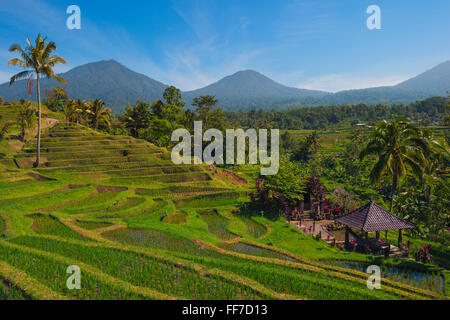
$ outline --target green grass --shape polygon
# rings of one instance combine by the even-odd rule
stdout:
[[[37,214],[29,216],[33,221],[31,228],[36,234],[51,235],[60,236],[64,238],[74,239],[79,240],[83,240],[87,241],[89,239],[76,232],[59,221],[56,217],[49,215]]]
[[[237,252],[249,255],[253,255],[258,256],[278,259],[286,261],[297,262],[297,260],[291,257],[276,251],[261,247],[245,243],[237,242],[239,243],[234,243],[223,247],[228,250]]]
[[[216,206],[221,206],[233,204],[239,204],[239,198],[242,197],[242,193],[233,191],[228,192],[221,192],[212,194],[202,195],[191,197],[187,199],[181,199],[175,201],[177,208],[208,208]]]
[[[68,243],[56,240],[35,238],[19,238],[12,242],[38,249],[45,249],[54,253],[78,260],[93,266],[118,278],[137,286],[152,288],[160,292],[192,299],[253,299],[264,298],[251,288],[246,286],[221,279],[213,275],[206,276],[189,267],[178,266],[170,262],[127,251],[98,247],[88,247],[81,245]]]
[[[107,227],[112,225],[112,223],[103,221],[89,221],[79,220],[77,219],[74,223],[78,226],[84,229],[89,230],[93,230]]]
[[[144,299],[144,297],[120,289],[88,273],[84,272],[81,285],[84,290],[69,290],[66,285],[67,275],[67,264],[57,261],[49,257],[22,251],[21,249],[7,247],[0,243],[0,260],[7,262],[12,266],[24,271],[29,275],[38,280],[54,291],[63,295],[71,299],[78,299],[89,300],[96,299],[100,300],[131,299]]]
[[[304,271],[288,269],[279,267],[248,263],[249,262],[226,261],[219,259],[200,257],[195,259],[196,262],[201,263],[209,267],[214,267],[223,269],[239,275],[245,276],[262,284],[268,288],[280,293],[290,294],[297,297],[302,298],[322,300],[366,300],[389,299],[400,299],[395,295],[380,291],[370,291],[362,284],[358,283],[354,283],[330,276],[323,273],[304,270]]]
[[[267,227],[262,224],[255,221],[254,219],[242,216],[243,217],[239,217],[245,224],[245,232],[255,238],[260,238],[267,234]]]
[[[205,211],[199,213],[201,219],[207,223],[209,232],[210,232],[222,240],[229,240],[233,239],[237,237],[237,235],[231,232],[227,228],[230,222],[226,218],[221,215],[215,210],[211,210]]]
[[[15,285],[6,279],[0,277],[0,301],[3,300],[31,300],[32,298],[26,294],[23,290],[19,288]]]
[[[188,218],[187,214],[186,214],[182,212],[176,212],[165,216],[160,220],[163,222],[173,224],[183,224],[187,222],[187,218]]]
[[[42,146],[43,166],[33,170],[35,140],[31,139],[19,153],[8,153],[0,162],[0,242],[0,261],[27,275],[53,292],[71,299],[145,299],[174,297],[188,299],[247,299],[288,298],[329,299],[420,299],[428,296],[419,292],[415,295],[414,289],[401,288],[396,290],[389,284],[381,291],[367,290],[364,275],[353,269],[334,271],[327,265],[321,265],[319,261],[351,261],[355,263],[383,265],[383,270],[394,267],[404,270],[420,270],[425,273],[444,275],[447,289],[448,272],[438,267],[414,262],[380,258],[340,250],[303,234],[276,215],[264,216],[261,212],[245,211],[241,205],[248,200],[247,192],[252,191],[252,185],[242,186],[210,172],[200,165],[173,166],[169,153],[146,142],[128,137],[102,134],[80,125],[60,124],[43,131]],[[82,291],[69,291],[65,286],[67,265],[78,264],[83,265]],[[339,151],[344,138],[350,131],[321,132],[321,142],[326,153]],[[12,282],[0,284],[0,299],[29,298]],[[258,167],[248,166],[227,167],[251,181],[258,175]],[[14,158],[21,168],[10,166]],[[449,258],[444,254],[438,258],[446,262]],[[414,245],[421,245],[420,241],[411,238]],[[36,174],[50,178],[46,182]],[[304,136],[308,132],[300,131],[297,136]]]

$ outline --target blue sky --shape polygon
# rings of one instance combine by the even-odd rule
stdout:
[[[164,0],[92,1],[72,0],[0,0],[0,82],[4,82],[18,70],[7,65],[7,61],[12,55],[7,50],[12,43],[25,44],[26,34],[33,38],[40,32],[58,44],[58,54],[67,59],[67,65],[58,67],[56,71],[63,72],[81,64],[107,59],[115,59],[131,69],[168,84],[172,84],[186,91],[207,85],[239,70],[254,69],[285,85],[330,91],[395,84],[450,59],[450,2],[446,0],[386,0],[338,0],[332,1],[310,0],[306,1],[282,0]],[[74,3],[81,8],[81,30],[67,30],[66,25],[66,8]],[[367,7],[374,4],[381,8],[381,30],[368,30],[366,26]]]

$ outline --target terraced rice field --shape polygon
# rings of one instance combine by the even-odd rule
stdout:
[[[59,221],[56,217],[49,215],[38,214],[34,214],[29,216],[33,221],[31,228],[31,230],[37,234],[49,235],[60,236],[65,238],[81,240],[88,240],[87,238],[76,232]]]
[[[215,210],[210,210],[208,211],[200,212],[200,218],[208,224],[208,228],[209,232],[213,234],[217,237],[223,240],[229,240],[234,239],[238,236],[227,229],[229,222],[226,218],[221,215]]]
[[[113,225],[113,224],[109,222],[100,221],[91,221],[77,220],[73,222],[76,225],[84,229],[91,230],[103,228],[105,228]]]
[[[125,245],[134,245],[177,252],[183,252],[195,255],[209,255],[210,251],[194,243],[193,241],[164,232],[148,229],[134,229],[128,228],[126,229],[121,229],[110,231],[103,233],[103,236],[108,239],[119,242]]]
[[[230,245],[226,245],[225,248],[229,250],[249,255],[278,259],[286,261],[297,262],[296,259],[282,253],[262,247],[257,246],[250,244],[242,242],[238,242]]]
[[[445,280],[443,276],[437,273],[426,273],[393,267],[381,267],[381,274],[383,278],[401,283],[408,284],[417,288],[426,289],[445,295],[444,288],[445,284]],[[325,260],[321,260],[320,262],[326,265],[333,265],[335,266],[363,271],[367,269],[368,265],[359,262],[349,261]]]
[[[0,278],[0,300],[29,300],[32,298],[28,296],[27,296],[25,292],[18,287],[7,280],[1,277]]]
[[[336,259],[367,265],[367,256],[342,251],[311,239],[285,223],[283,219],[268,219],[255,212],[240,212],[251,188],[217,176],[202,165],[176,166],[172,164],[169,153],[146,142],[129,137],[103,134],[79,125],[60,123],[42,133],[42,167],[32,169],[35,141],[29,140],[20,152],[1,161],[16,166],[0,167],[0,271],[0,299],[95,299],[99,300],[156,299],[431,299],[444,298],[448,278],[446,271],[434,269],[415,282],[406,276],[406,270],[396,274],[384,269],[383,290],[369,290],[366,286],[367,275],[359,268],[324,262]],[[82,273],[81,290],[71,290],[66,286],[67,268],[70,264],[79,266]]]
[[[6,229],[6,220],[2,217],[0,215],[0,237],[2,237],[3,236]]]
[[[161,221],[172,224],[182,224],[186,223],[188,218],[186,214],[182,212],[176,212],[162,217]]]
[[[268,232],[267,227],[262,224],[257,222],[253,219],[248,217],[240,217],[245,224],[245,232],[249,234],[255,238],[260,238],[262,237]]]

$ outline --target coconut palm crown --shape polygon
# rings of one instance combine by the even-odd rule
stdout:
[[[369,155],[376,155],[378,158],[369,175],[371,183],[378,184],[382,176],[386,173],[392,176],[392,189],[390,208],[392,212],[394,199],[397,191],[400,177],[406,175],[408,167],[411,169],[413,175],[419,179],[422,177],[422,165],[424,161],[424,156],[428,151],[428,145],[421,137],[419,129],[406,120],[398,119],[389,122],[385,120],[381,121],[374,129],[367,144],[360,154],[360,160]]]

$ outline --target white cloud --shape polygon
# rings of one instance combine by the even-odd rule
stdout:
[[[341,74],[330,74],[316,77],[312,77],[295,85],[295,87],[300,88],[316,90],[321,90],[331,92],[336,92],[344,90],[357,89],[384,86],[390,86],[395,85],[410,78],[410,76],[400,76],[400,75],[376,77],[347,75]]]
[[[59,10],[43,1],[37,0],[15,0],[13,5],[9,2],[4,1],[0,6],[0,11],[8,14],[18,20],[37,25],[41,27],[45,27],[45,29],[54,31],[65,28],[65,20],[67,16],[64,11]]]
[[[169,47],[165,51],[167,69],[164,73],[166,80],[184,91],[198,89],[219,80],[224,77],[243,69],[249,69],[255,58],[267,52],[268,48],[243,47],[235,48],[232,43],[232,38],[244,32],[250,23],[249,19],[243,16],[233,16],[233,22],[224,29],[222,24],[220,29],[210,7],[189,2],[188,6],[186,2],[181,1],[174,4],[173,9],[195,36],[196,41],[188,41]]]
[[[226,54],[223,61],[216,63],[212,68],[208,69],[201,63],[201,59],[202,51],[200,47],[194,46],[180,50],[175,50],[176,53],[166,53],[169,63],[169,69],[164,72],[167,84],[172,84],[184,91],[193,90],[206,86],[219,80],[224,77],[244,69],[248,69],[249,63],[256,57],[264,53],[266,49],[258,49],[247,51],[243,51],[239,53]]]

